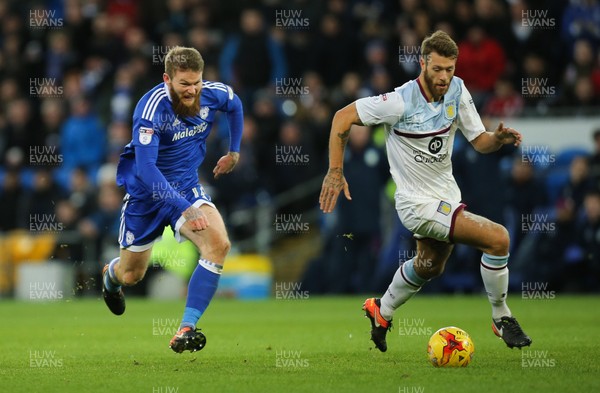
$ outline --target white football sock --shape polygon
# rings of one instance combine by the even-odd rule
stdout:
[[[480,270],[489,301],[492,307],[492,316],[494,320],[499,321],[502,316],[511,316],[511,312],[506,303],[506,299],[508,290],[509,272],[507,265],[509,255],[503,256],[495,256],[483,253],[481,261]]]
[[[380,300],[381,304],[380,311],[382,316],[388,321],[392,319],[394,311],[408,300],[421,289],[422,286],[428,281],[418,276],[414,268],[413,259],[411,259],[400,266],[396,272],[390,285],[385,293]]]

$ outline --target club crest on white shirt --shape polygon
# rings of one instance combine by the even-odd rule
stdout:
[[[451,120],[455,118],[456,116],[456,101],[454,100],[449,100],[446,102],[445,100],[444,105],[444,115],[446,119]]]

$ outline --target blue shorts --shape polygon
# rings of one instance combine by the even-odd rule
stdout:
[[[170,224],[177,241],[182,242],[186,240],[178,231],[185,222],[184,218],[175,206],[169,204],[162,199],[155,200],[151,198],[147,199],[138,199],[126,194],[121,212],[119,234],[119,240],[120,247],[135,252],[141,252],[151,248],[154,242],[160,240],[165,227]],[[203,186],[199,185],[186,192],[179,193],[184,197],[195,207],[199,207],[203,205],[215,206],[212,202],[210,196],[204,191]]]

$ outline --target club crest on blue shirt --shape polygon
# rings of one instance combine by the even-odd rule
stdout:
[[[209,112],[209,108],[206,106],[202,106],[199,113],[200,117],[205,120],[208,116]]]
[[[139,132],[139,142],[143,145],[149,145],[152,139],[152,135],[154,134],[154,130],[152,128],[146,127],[140,127]]]

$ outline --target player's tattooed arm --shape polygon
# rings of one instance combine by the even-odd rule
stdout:
[[[332,212],[337,202],[338,195],[343,191],[345,196],[348,200],[351,200],[348,184],[345,178],[341,167],[336,167],[332,168],[329,168],[327,173],[323,181],[322,187],[319,199],[321,210],[325,213]]]
[[[345,131],[337,134],[338,138],[340,139],[340,141],[342,148],[344,148],[348,140],[350,132],[350,129],[349,129]]]
[[[330,168],[327,173],[325,177],[323,182],[323,186],[327,188],[331,188],[338,191],[342,191],[344,186],[345,179],[343,173],[343,168]]]
[[[337,202],[337,198],[342,191],[347,199],[351,200],[348,184],[343,174],[343,159],[345,147],[348,141],[352,124],[363,125],[358,115],[355,103],[352,103],[337,111],[333,119],[332,124],[329,141],[329,168],[323,182],[319,200],[321,210],[325,213],[332,212]]]

